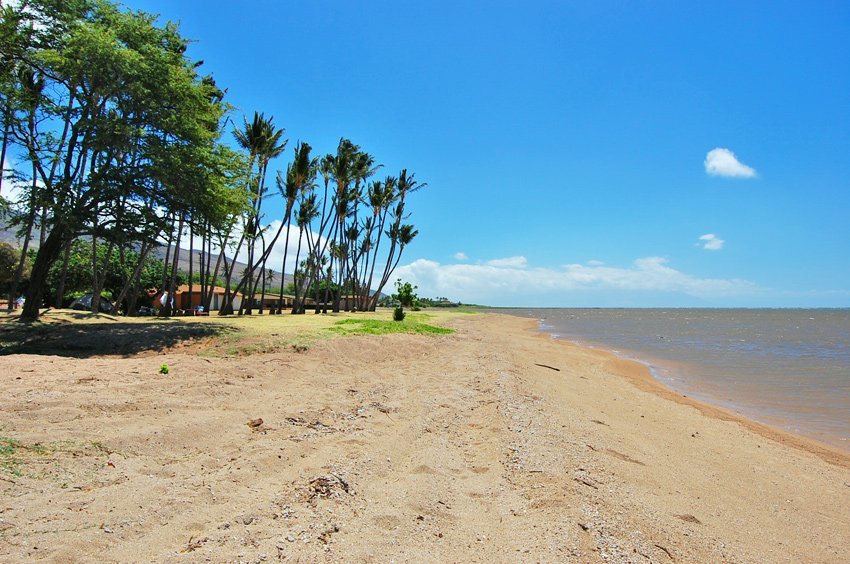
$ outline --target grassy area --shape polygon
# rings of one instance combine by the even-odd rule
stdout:
[[[145,317],[129,318],[67,310],[47,310],[38,323],[28,324],[18,323],[13,315],[0,317],[0,354],[53,354],[78,357],[103,356],[131,356],[137,354],[175,350],[216,357],[242,356],[292,349],[305,350],[320,340],[355,335],[376,335],[392,333],[427,334],[444,334],[452,331],[440,326],[451,318],[474,312],[458,308],[449,310],[437,309],[408,314],[404,322],[392,322],[392,309],[380,309],[375,312],[365,312],[318,315],[310,312],[305,315],[275,315],[182,317],[166,319]]]
[[[410,314],[401,322],[389,320],[345,319],[337,322],[335,326],[326,329],[341,335],[378,335],[394,333],[423,334],[449,334],[454,332],[453,330],[424,323]]]

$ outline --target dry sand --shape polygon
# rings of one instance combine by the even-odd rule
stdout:
[[[830,562],[847,561],[850,550],[850,467],[847,456],[778,434],[702,406],[696,407],[653,383],[641,366],[536,334],[528,320],[498,315],[468,315],[450,320],[457,334],[431,337],[403,335],[342,338],[319,343],[306,352],[282,352],[232,359],[202,358],[188,352],[128,357],[69,358],[33,355],[0,356],[0,436],[31,447],[18,449],[15,468],[0,468],[0,561],[40,559],[59,561],[403,561]],[[171,368],[168,376],[157,373],[163,362]]]

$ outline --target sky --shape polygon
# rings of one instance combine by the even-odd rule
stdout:
[[[188,52],[225,88],[237,121],[260,110],[286,129],[290,144],[306,140],[321,154],[333,152],[340,137],[350,138],[384,165],[382,176],[407,168],[429,186],[411,196],[407,207],[420,234],[407,249],[395,274],[417,285],[419,295],[499,306],[560,307],[849,307],[850,299],[850,2],[685,2],[671,1],[385,2],[158,0],[130,0],[124,4],[180,23],[181,34],[195,40]],[[271,168],[284,169],[291,150]]]

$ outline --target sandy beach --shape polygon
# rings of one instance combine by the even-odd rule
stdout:
[[[305,351],[286,350],[232,358],[201,357],[190,348],[155,354],[77,358],[23,354],[0,357],[0,438],[22,446],[0,471],[0,561],[225,561],[642,562],[840,562],[850,554],[850,456],[739,418],[666,389],[651,378],[645,367],[601,351],[557,341],[535,331],[534,321],[496,314],[449,315],[444,322],[455,334],[359,336],[320,341]]]

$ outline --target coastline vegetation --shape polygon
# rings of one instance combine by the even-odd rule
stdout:
[[[0,173],[0,200],[4,222],[16,228],[22,247],[13,251],[1,289],[7,295],[10,310],[22,291],[25,297],[20,319],[33,322],[45,306],[61,307],[84,287],[91,296],[91,311],[98,312],[102,298],[110,297],[123,315],[135,315],[141,306],[156,305],[162,317],[210,310],[217,285],[225,290],[219,313],[305,313],[309,307],[319,313],[372,310],[417,230],[408,222],[408,196],[426,185],[406,169],[378,180],[377,158],[343,136],[334,152],[319,156],[308,142],[296,141],[289,164],[275,172],[273,162],[284,155],[289,144],[286,130],[261,111],[239,121],[226,98],[226,89],[201,71],[203,63],[187,57],[188,42],[174,23],[157,24],[157,17],[104,0],[33,0],[0,7],[0,161],[17,163]],[[285,296],[285,279],[272,294],[274,269],[294,270],[292,295]],[[180,282],[188,283],[188,303],[173,303]],[[282,264],[270,264],[273,248],[283,242]],[[283,210],[279,217],[272,214],[269,199],[281,197]],[[234,257],[248,257],[240,265]]]

